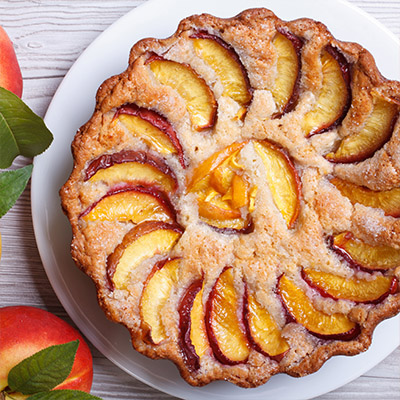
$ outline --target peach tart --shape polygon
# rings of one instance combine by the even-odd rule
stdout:
[[[323,24],[306,18],[285,22],[266,9],[250,9],[233,18],[223,19],[204,14],[183,19],[174,35],[166,39],[145,39],[132,46],[127,70],[106,80],[98,90],[96,108],[90,120],[78,131],[72,144],[74,163],[72,174],[61,190],[62,206],[71,223],[73,235],[71,248],[74,261],[95,282],[99,303],[108,318],[127,327],[135,349],[148,357],[171,359],[189,385],[201,386],[216,380],[225,380],[247,388],[264,384],[272,376],[281,372],[298,377],[315,372],[333,355],[355,355],[368,349],[374,329],[380,321],[400,313],[400,118],[400,82],[386,80],[379,72],[371,54],[360,45],[336,40]]]

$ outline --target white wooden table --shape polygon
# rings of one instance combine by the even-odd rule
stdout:
[[[43,116],[58,86],[69,69],[85,48],[107,27],[127,12],[145,2],[144,0],[0,0],[0,23],[6,30],[14,43],[24,79],[24,89],[23,100],[38,114]],[[44,272],[35,241],[31,219],[30,200],[30,190],[29,186],[11,211],[0,220],[0,230],[2,237],[2,255],[0,265],[0,307],[21,304],[36,306],[52,312],[71,323],[70,319],[59,302]],[[380,364],[356,380],[335,391],[320,397],[319,400],[337,399],[366,400],[378,399],[391,400],[400,400],[400,347]],[[119,399],[168,399],[172,398],[138,381],[116,367],[91,345],[92,353],[94,357],[94,381],[92,393],[106,400]],[[400,0],[350,0],[355,4],[369,13],[380,21],[396,35],[400,37]],[[30,161],[19,158],[14,164],[13,168],[25,165]],[[247,1],[243,0],[243,9]]]

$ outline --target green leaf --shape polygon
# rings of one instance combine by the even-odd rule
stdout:
[[[20,392],[26,395],[33,394],[50,390],[61,383],[67,378],[71,371],[79,344],[79,339],[65,344],[51,346],[40,351],[22,361],[10,370],[8,377],[8,384],[11,390],[16,392]]]
[[[29,164],[28,166],[15,170],[10,171],[0,172],[0,218],[14,205],[17,200],[24,190],[28,182],[31,175],[33,166]]]
[[[42,119],[38,116],[17,96],[4,88],[0,87],[0,169],[8,168],[12,163],[16,156],[21,155],[31,158],[41,153],[51,144],[53,137],[51,133],[47,128]]]
[[[94,396],[82,391],[74,390],[55,390],[53,391],[37,393],[27,398],[27,400],[101,400],[101,398]]]

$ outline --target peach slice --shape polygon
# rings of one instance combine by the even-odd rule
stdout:
[[[345,58],[338,50],[331,46],[327,46],[321,53],[320,60],[321,60],[323,77],[322,86],[318,95],[313,109],[305,115],[302,123],[302,127],[307,137],[330,130],[339,125],[346,115],[351,103],[350,77],[349,70],[349,66]]]
[[[231,168],[230,163],[232,157],[230,157],[226,160],[210,174],[210,186],[216,190],[216,191],[222,195],[224,195],[228,192],[232,185],[233,178],[235,174],[234,170]]]
[[[129,275],[145,260],[159,254],[167,253],[172,249],[183,233],[183,229],[178,224],[170,224],[158,221],[146,221],[132,228],[125,236],[122,241],[108,257],[107,262],[107,273],[109,286],[110,290],[117,289],[126,289],[129,282]]]
[[[207,332],[210,345],[217,360],[223,364],[233,365],[246,362],[250,353],[248,341],[242,327],[242,322],[240,319],[243,313],[239,312],[239,304],[238,296],[235,290],[232,267],[226,267],[217,279],[212,289],[207,302],[205,319]]]
[[[167,119],[156,112],[145,108],[139,107],[134,104],[126,104],[118,109],[114,115],[114,119],[118,118],[119,121],[124,124],[133,135],[142,139],[149,147],[154,149],[162,154],[177,154],[181,165],[185,168],[186,164],[182,147],[174,129]]]
[[[279,29],[273,40],[273,44],[277,53],[277,74],[274,86],[271,91],[275,102],[277,110],[272,118],[278,118],[294,109],[297,103],[299,95],[299,91],[301,64],[301,50],[303,43],[301,39],[286,30]]]
[[[199,131],[210,128],[215,124],[217,108],[217,103],[213,93],[206,83],[189,65],[168,60],[156,55],[152,55],[146,62],[150,67],[156,78],[161,84],[170,86],[177,91],[180,96],[184,99],[193,126],[195,130]]]
[[[235,143],[214,154],[199,165],[193,172],[191,177],[188,182],[187,187],[188,192],[194,192],[197,194],[198,210],[201,220],[222,233],[249,233],[253,231],[253,226],[252,221],[249,215],[244,215],[243,207],[247,206],[249,212],[251,202],[254,203],[254,199],[250,195],[254,192],[254,187],[251,191],[247,182],[243,176],[237,173],[245,168],[238,164],[237,157],[241,150],[249,141],[245,141],[240,143]]]
[[[232,180],[232,198],[231,202],[234,209],[239,209],[248,205],[249,203],[249,189],[247,181],[241,175],[235,174]]]
[[[216,170],[225,160],[234,158],[239,152],[248,142],[248,141],[238,143],[234,143],[227,147],[214,154],[210,157],[204,161],[194,170],[190,179],[188,180],[187,189],[188,192],[192,191],[197,190],[197,186],[204,178],[208,178],[212,171]]]
[[[329,181],[340,191],[342,195],[348,198],[351,202],[353,204],[359,203],[365,206],[382,209],[387,216],[400,217],[400,188],[396,188],[384,191],[374,191],[362,186],[351,183],[338,178],[333,178]]]
[[[265,140],[266,141],[255,141],[254,144],[255,149],[261,158],[264,165],[268,184],[275,204],[282,215],[289,229],[293,227],[299,214],[300,208],[301,185],[299,177],[293,163],[285,152],[279,147]]]
[[[224,88],[223,95],[231,98],[243,107],[245,107],[252,101],[252,90],[247,73],[239,57],[234,49],[222,39],[214,35],[202,31],[196,33],[191,36],[196,54],[214,69]]]
[[[351,232],[343,232],[332,237],[331,242],[331,246],[333,250],[342,256],[353,265],[357,266],[364,269],[373,270],[385,270],[400,267],[400,250],[386,245],[380,245],[372,246],[355,237]]]
[[[191,311],[190,316],[192,322],[191,324],[190,337],[194,347],[197,355],[201,358],[206,352],[209,346],[205,324],[205,313],[203,305],[203,293],[204,287],[202,286],[200,291],[196,294]]]
[[[85,181],[96,182],[105,182],[108,186],[122,182],[128,182],[131,184],[140,184],[148,186],[155,186],[166,192],[174,192],[177,187],[177,180],[175,175],[171,168],[161,159],[142,151],[126,150],[117,153],[105,154],[92,161],[86,169]]]
[[[193,371],[200,368],[200,359],[206,352],[209,347],[204,319],[205,315],[202,298],[203,296],[203,279],[199,279],[189,286],[181,300],[178,310],[180,318],[179,321],[179,330],[180,334],[179,343],[182,350],[186,365]]]
[[[127,185],[115,188],[111,190],[98,201],[83,212],[79,217],[86,221],[115,221],[139,223],[146,220],[166,221],[171,222],[175,220],[176,215],[173,207],[168,198],[164,193],[153,187],[137,186],[132,186]]]
[[[232,209],[227,203],[222,200],[206,201],[198,198],[199,214],[200,216],[206,218],[211,219],[215,219],[221,221],[236,219],[241,218],[241,214],[240,210],[236,209]]]
[[[201,220],[212,227],[219,232],[229,234],[241,233],[246,234],[252,232],[254,228],[251,217],[243,218],[240,210],[231,208],[225,201],[218,199],[208,202],[200,198],[198,199],[199,215]]]
[[[201,220],[209,225],[219,232],[228,234],[241,233],[251,233],[254,228],[251,217],[248,214],[245,218],[239,208],[234,209],[232,205],[233,201],[224,200],[220,197],[215,197],[209,200],[201,194],[200,195],[197,200],[198,204],[198,212]],[[247,194],[242,194],[236,196],[238,197],[244,197],[248,198]],[[237,202],[242,200],[236,199]]]
[[[154,266],[152,271],[145,282],[140,301],[139,308],[142,321],[142,327],[149,342],[154,344],[158,344],[167,338],[165,328],[162,322],[162,311],[169,297],[172,290],[178,283],[178,274],[180,259],[169,259],[160,261]]]
[[[317,270],[309,269],[302,269],[302,278],[312,287],[318,290],[321,295],[325,297],[330,297],[336,299],[343,299],[352,301],[358,303],[372,303],[376,304],[384,300],[388,295],[396,292],[398,283],[397,279],[393,277],[377,276],[371,280],[367,279],[347,278]]]
[[[244,320],[246,328],[247,336],[252,347],[257,351],[279,362],[290,348],[287,342],[282,336],[279,328],[267,310],[260,305],[252,294],[249,294],[246,286],[245,297],[245,303]]]
[[[352,321],[347,316],[338,313],[330,315],[324,313],[316,309],[304,291],[300,288],[290,279],[283,275],[279,278],[278,287],[278,292],[289,315],[298,323],[304,326],[312,334],[320,338],[330,340],[341,340],[346,341],[354,339],[360,333],[360,329],[359,325]]]
[[[202,217],[201,220],[208,225],[218,232],[225,234],[248,234],[254,232],[254,226],[253,221],[251,217],[234,219],[228,220],[223,221],[214,219],[209,219]]]
[[[386,143],[390,138],[399,115],[399,108],[397,104],[391,103],[374,95],[374,103],[373,110],[360,131],[348,136],[342,140],[337,150],[333,153],[329,153],[325,156],[329,161],[337,163],[349,163],[362,161],[370,157]]]

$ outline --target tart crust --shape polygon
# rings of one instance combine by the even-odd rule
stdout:
[[[395,125],[390,139],[371,157],[358,163],[334,164],[323,158],[328,146],[352,133],[372,110],[371,90],[400,105],[400,83],[386,79],[380,74],[370,53],[359,45],[336,40],[322,23],[307,19],[284,22],[267,9],[250,9],[229,20],[205,14],[192,16],[181,21],[175,34],[166,39],[143,39],[132,47],[126,71],[105,81],[98,90],[93,116],[77,133],[72,144],[74,166],[70,177],[60,191],[62,206],[71,223],[73,235],[71,247],[72,257],[80,269],[91,278],[96,286],[99,303],[108,318],[127,327],[130,331],[134,348],[151,358],[168,358],[176,364],[183,378],[192,385],[201,386],[215,380],[226,380],[243,387],[256,387],[266,382],[273,374],[284,373],[294,376],[302,376],[315,372],[333,355],[355,355],[368,349],[374,329],[380,321],[398,314],[400,310],[400,293],[394,293],[378,304],[357,304],[343,300],[335,301],[311,293],[299,275],[302,267],[313,267],[327,272],[364,277],[367,272],[355,270],[329,247],[326,239],[329,235],[348,230],[366,242],[400,248],[400,220],[386,215],[379,210],[357,204],[353,205],[328,180],[333,176],[376,190],[388,190],[400,186],[400,121]],[[161,256],[144,262],[131,278],[127,289],[115,290],[108,285],[107,260],[134,225],[129,222],[104,221],[86,222],[80,217],[88,207],[107,193],[109,187],[103,183],[93,183],[85,180],[85,172],[90,162],[103,155],[129,150],[150,151],[144,143],[128,135],[125,128],[114,120],[115,111],[123,105],[132,103],[155,111],[166,118],[176,131],[184,151],[187,168],[183,168],[175,156],[166,156],[166,161],[178,179],[178,188],[170,199],[178,213],[177,221],[185,231],[169,256],[180,257],[179,286],[174,287],[162,313],[162,321],[168,338],[156,345],[147,341],[139,310],[140,297],[148,275]],[[283,147],[290,156],[300,177],[302,194],[299,217],[293,229],[288,230],[281,217],[271,206],[270,193],[266,190],[259,191],[253,216],[254,232],[229,235],[219,232],[200,222],[195,201],[185,190],[187,179],[198,165],[214,153],[233,143],[252,139],[269,140]],[[210,348],[200,360],[200,369],[192,371],[185,362],[179,344],[179,325],[178,304],[186,289],[197,279],[204,277],[203,301],[204,305],[217,277],[227,265],[233,266],[236,289],[241,292],[243,280],[255,292],[258,300],[274,317],[290,347],[282,359],[277,361],[251,348],[247,362],[235,365],[224,365],[217,361]],[[300,128],[301,121],[322,85],[322,75],[319,54],[327,44],[339,50],[351,66],[353,103],[340,126],[324,134],[306,138]],[[190,64],[213,90],[218,104],[218,119],[214,127],[203,132],[196,132],[191,125],[185,104],[174,89],[157,83],[146,62],[152,52],[174,61]],[[347,341],[318,339],[297,322],[288,322],[276,291],[277,280],[282,273],[292,275],[297,283],[312,296],[316,307],[329,313],[342,312],[359,325],[362,331],[355,339]],[[233,118],[238,106],[223,96],[215,73],[196,56],[190,43],[190,36],[197,31],[205,31],[220,38],[234,48],[245,68],[253,91],[253,99],[243,120]],[[279,118],[271,118],[275,110],[270,90],[275,78],[277,54],[271,41],[278,30],[287,30],[302,40],[302,71],[298,104],[295,109]],[[249,169],[258,167],[250,148],[242,153],[242,161]],[[387,273],[400,278],[400,272],[398,268]]]

